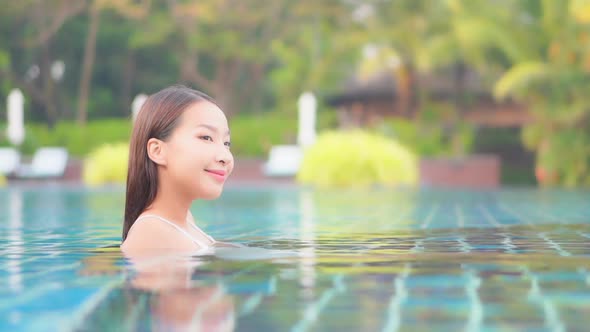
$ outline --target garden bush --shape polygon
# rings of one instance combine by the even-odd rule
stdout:
[[[417,156],[411,151],[397,141],[384,136],[360,130],[350,131],[329,131],[321,134],[314,145],[310,146],[305,152],[300,170],[297,176],[297,180],[302,183],[325,187],[368,186],[372,185],[395,186],[409,186],[416,185],[418,181],[418,169]]]
[[[85,184],[92,186],[107,184],[122,184],[126,182],[128,162],[129,146],[127,143],[117,143],[115,144],[106,144],[99,147],[90,153],[84,162],[83,175],[83,180]]]
[[[121,142],[129,140],[132,126],[131,121],[127,119],[103,119],[89,122],[86,126],[81,126],[72,121],[68,121],[58,122],[55,127],[51,128],[44,124],[34,123],[25,125],[25,139],[19,148],[20,152],[26,155],[32,155],[39,147],[48,146],[61,146],[66,147],[70,155],[77,157],[84,157],[93,150],[104,144]],[[0,146],[7,146],[10,144],[3,134],[0,140]]]

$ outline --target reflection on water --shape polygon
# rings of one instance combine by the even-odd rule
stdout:
[[[123,330],[140,331],[233,331],[235,327],[235,309],[234,300],[222,282],[212,283],[192,279],[192,275],[204,262],[188,257],[177,257],[171,256],[149,259],[129,261],[126,269],[119,271],[113,268],[116,262],[123,259],[117,248],[112,248],[108,251],[98,253],[85,259],[83,268],[79,272],[87,277],[98,274],[125,272],[125,277],[117,286],[110,289],[106,296],[95,302],[95,306],[73,328],[83,330],[90,326],[95,330],[115,330],[123,326]]]
[[[54,325],[65,330],[116,331],[184,330],[293,331],[432,331],[540,330],[544,331],[585,330],[590,321],[590,211],[590,194],[583,192],[535,192],[519,191],[468,193],[464,192],[316,191],[295,190],[229,191],[218,201],[194,204],[193,214],[216,239],[245,244],[251,248],[233,250],[220,249],[213,255],[197,257],[170,257],[148,263],[126,260],[118,249],[122,200],[121,192],[47,191],[45,200],[41,192],[0,190],[0,251],[0,282],[8,287],[0,288],[0,330],[38,331]]]
[[[22,237],[22,206],[23,204],[21,191],[16,190],[9,193],[9,199],[7,200],[9,203],[9,223],[8,221],[9,228],[15,230],[8,235],[9,242],[15,244],[6,265],[9,275],[9,287],[18,291],[22,290],[22,280],[21,265],[22,255],[24,251],[24,243]]]
[[[250,242],[251,246],[269,249],[267,258],[264,249],[253,249],[257,259],[252,261],[245,253],[242,261],[235,255],[230,259],[214,256],[167,259],[131,274],[81,320],[85,326],[141,326],[141,330],[168,330],[170,326],[185,327],[191,324],[207,324],[207,330],[336,330],[431,330],[434,325],[439,330],[464,330],[475,331],[496,328],[544,330],[582,329],[589,323],[590,297],[590,227],[586,225],[555,226],[546,225],[537,227],[526,226],[496,229],[440,229],[436,230],[320,236],[311,241],[303,239],[260,240]],[[97,253],[84,261],[86,275],[103,271],[120,272],[122,258],[116,247],[109,253]],[[312,269],[313,283],[303,283],[310,273]],[[113,315],[114,306],[126,314]],[[300,254],[277,256],[280,251]]]

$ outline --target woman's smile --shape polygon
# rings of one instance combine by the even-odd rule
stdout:
[[[210,170],[206,169],[205,171],[210,175],[216,180],[220,182],[222,182],[225,180],[226,176],[226,171],[222,170]]]

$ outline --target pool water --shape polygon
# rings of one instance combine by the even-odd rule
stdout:
[[[244,244],[250,248],[220,250],[217,254],[197,257],[169,257],[144,270],[136,268],[118,251],[124,196],[122,188],[91,190],[66,186],[20,187],[0,189],[0,279],[0,331],[229,331],[565,331],[588,330],[590,316],[590,191],[538,191],[519,189],[485,192],[419,190],[415,191],[316,191],[294,188],[269,189],[229,188],[218,201],[196,202],[192,210],[199,225],[218,240]]]

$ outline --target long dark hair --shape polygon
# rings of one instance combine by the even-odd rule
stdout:
[[[179,120],[185,109],[196,102],[207,101],[216,104],[212,98],[201,92],[178,84],[164,89],[148,97],[138,113],[133,129],[130,144],[126,191],[124,222],[122,234],[122,242],[126,239],[128,232],[137,218],[155,199],[158,189],[158,178],[157,165],[148,157],[147,148],[148,139],[155,138],[165,141],[178,124]]]

